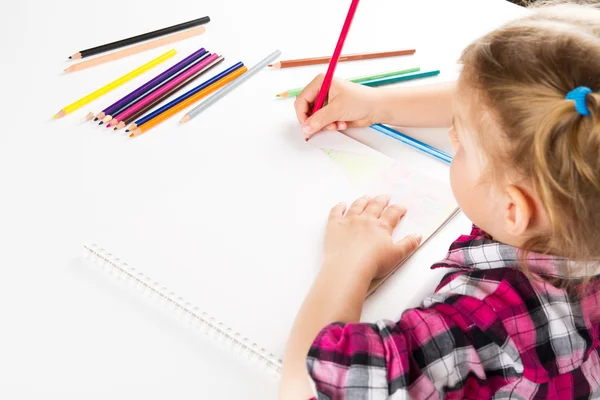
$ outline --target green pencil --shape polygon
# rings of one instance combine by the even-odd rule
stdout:
[[[407,75],[387,77],[387,78],[376,79],[362,82],[361,85],[367,86],[374,87],[396,83],[406,81],[423,78],[429,77],[436,76],[440,74],[440,70],[435,70],[413,74]]]
[[[399,75],[403,75],[411,73],[420,71],[420,68],[416,67],[418,68],[413,68],[382,73],[377,74],[358,77],[349,79],[349,81],[356,83],[361,83],[374,80],[390,77],[394,77]],[[288,90],[276,95],[276,97],[283,97],[281,98],[290,97],[295,97],[305,88],[301,87],[302,88],[297,88]]]

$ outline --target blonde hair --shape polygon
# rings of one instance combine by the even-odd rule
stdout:
[[[497,172],[508,166],[530,181],[536,194],[547,211],[551,224],[551,231],[530,237],[525,244],[525,250],[557,255],[574,260],[600,260],[600,92],[600,9],[597,5],[553,2],[535,8],[532,14],[507,24],[476,41],[466,48],[460,59],[464,65],[460,82],[474,92],[504,137],[499,141],[478,137],[491,169]],[[585,98],[591,116],[582,116],[576,111],[574,101],[565,99],[566,93],[580,86],[587,86],[593,91]]]

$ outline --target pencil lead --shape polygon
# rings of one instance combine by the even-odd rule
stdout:
[[[128,129],[124,132],[128,133],[129,131],[129,129]]]
[[[61,118],[66,115],[66,112],[63,110],[61,110],[52,118],[57,119]]]
[[[94,117],[94,121],[98,121],[98,120],[97,116],[95,119]]]
[[[67,57],[70,59],[72,59],[72,56]]]
[[[101,120],[99,123],[99,126],[104,124],[103,120],[102,122]]]

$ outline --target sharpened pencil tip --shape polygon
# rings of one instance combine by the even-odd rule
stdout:
[[[52,118],[57,119],[61,118],[66,115],[66,112],[63,110],[61,110]]]
[[[101,120],[99,123],[99,126],[104,124],[103,120],[102,122]]]
[[[124,132],[128,133],[129,131],[129,129],[128,129]]]
[[[273,64],[268,64],[268,67],[273,67]]]
[[[70,59],[72,59],[72,56],[67,57]]]
[[[181,122],[182,124],[187,122],[191,119],[189,115],[187,114],[180,120],[180,124]]]
[[[128,136],[131,138],[133,138],[135,136],[134,133],[132,133]]]
[[[98,121],[98,120],[97,116],[95,119],[94,117],[94,121]]]

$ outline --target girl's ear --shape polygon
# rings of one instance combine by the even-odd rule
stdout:
[[[531,199],[527,192],[514,185],[508,185],[505,189],[506,202],[505,203],[504,221],[505,231],[509,234],[516,237],[522,236],[532,224],[532,220],[534,211],[533,206],[533,199]]]

